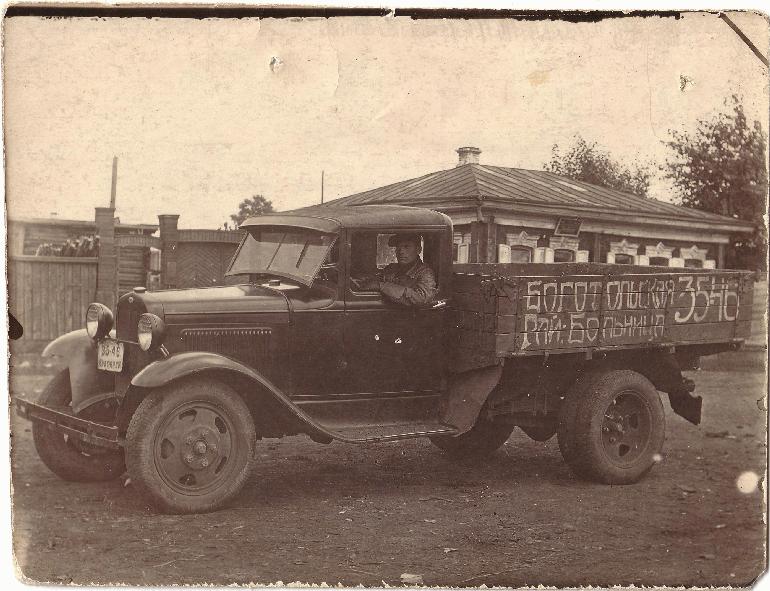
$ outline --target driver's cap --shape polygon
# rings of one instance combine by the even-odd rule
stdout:
[[[421,235],[414,233],[398,233],[391,236],[388,241],[388,246],[395,247],[399,244],[403,242],[411,242],[420,248],[421,244]]]

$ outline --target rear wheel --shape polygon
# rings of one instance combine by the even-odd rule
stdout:
[[[255,428],[248,408],[238,394],[225,384],[215,380],[197,379],[178,383],[155,391],[142,401],[133,416],[128,428],[126,444],[128,470],[133,482],[161,511],[172,513],[200,513],[219,509],[239,492],[248,477],[256,446]]]
[[[476,423],[469,431],[458,436],[436,436],[430,438],[431,442],[449,456],[455,458],[480,458],[490,455],[504,444],[510,436],[514,428],[512,423],[505,421],[494,421],[484,418],[479,418]]]
[[[40,458],[51,471],[64,480],[81,482],[113,480],[125,472],[124,454],[123,450],[112,450],[88,445],[55,430],[51,425],[38,421],[32,421],[33,442]],[[42,393],[39,402],[50,409],[66,411],[71,408],[71,391],[69,370],[64,370],[55,376]],[[99,417],[94,415],[93,409],[85,409],[79,416],[92,420],[109,422],[110,418],[105,416]]]
[[[560,412],[558,428],[558,442],[563,457],[575,474],[581,477],[609,484],[627,484],[637,482],[649,471],[659,458],[665,438],[665,416],[660,398],[653,384],[639,373],[628,370],[614,370],[586,375],[579,380],[567,395]]]

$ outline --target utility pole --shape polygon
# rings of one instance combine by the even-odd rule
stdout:
[[[112,255],[114,277],[112,279],[113,292],[112,297],[112,302],[117,302],[119,286],[119,250],[114,240],[114,218],[116,203],[117,174],[118,158],[114,155],[112,167],[111,192],[109,214],[112,219],[113,244],[107,247]]]
[[[116,196],[117,174],[117,170],[118,160],[117,156],[113,156],[112,173],[111,193],[110,204],[110,208],[114,210],[116,206]]]
[[[322,170],[321,181],[321,204],[325,203],[324,202],[324,170]]]

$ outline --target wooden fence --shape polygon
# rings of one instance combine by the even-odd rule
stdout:
[[[67,332],[84,327],[84,317],[86,308],[95,298],[97,271],[97,258],[72,258],[25,256],[9,256],[8,263],[8,291],[9,309],[21,323],[24,329],[23,341],[30,344],[47,342]]]

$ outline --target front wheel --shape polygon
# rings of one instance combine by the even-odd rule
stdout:
[[[228,386],[216,380],[198,379],[174,384],[153,392],[141,402],[130,422],[126,439],[126,457],[129,474],[135,484],[160,510],[170,513],[202,513],[219,509],[240,491],[248,477],[256,446],[255,428],[248,408],[239,395]]]
[[[639,481],[659,460],[665,437],[665,415],[659,395],[651,382],[639,373],[627,370],[613,370],[588,375],[578,381],[568,394],[560,411],[558,427],[558,441],[562,456],[577,476],[608,484],[629,484]]]
[[[119,477],[125,470],[124,455],[123,450],[113,450],[90,446],[56,430],[52,425],[43,422],[33,421],[32,430],[34,444],[40,458],[51,471],[64,480],[79,482],[108,481]],[[69,370],[63,370],[55,376],[42,393],[39,401],[43,406],[56,410],[68,411],[71,407],[71,390]],[[96,420],[102,419],[109,423],[109,417],[87,416],[85,418]]]

